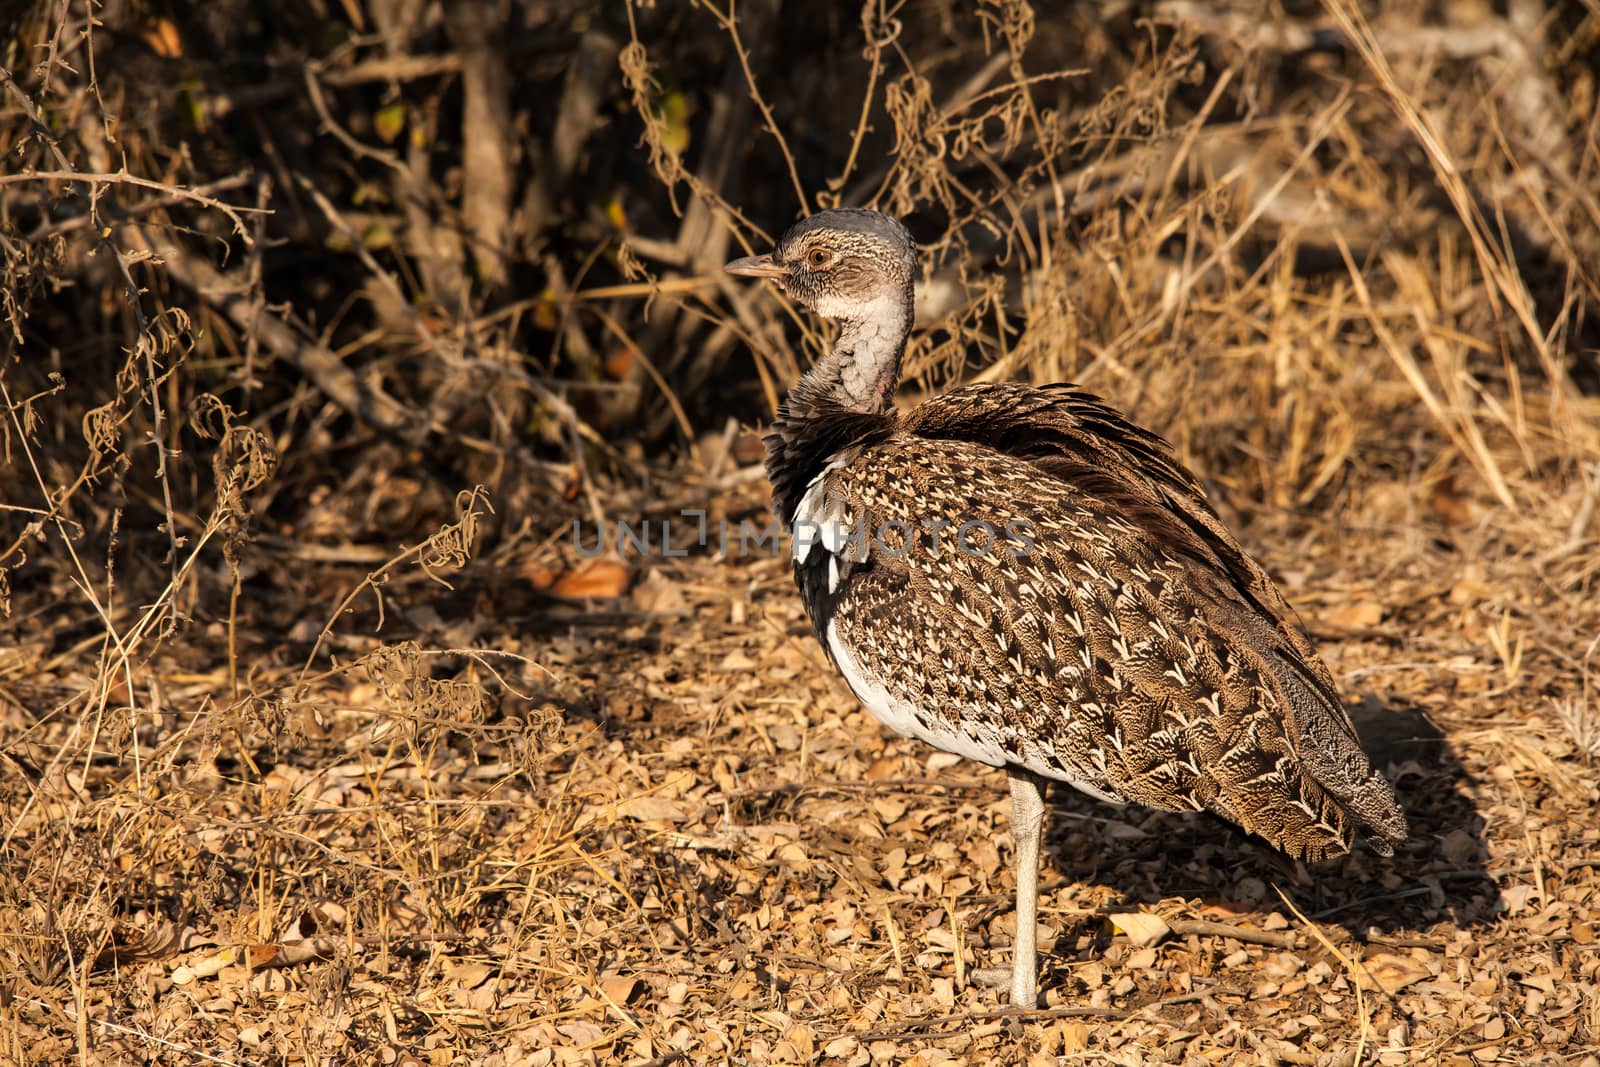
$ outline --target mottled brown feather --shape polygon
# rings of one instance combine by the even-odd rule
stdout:
[[[1032,552],[1014,558],[1001,550],[976,558],[935,545],[925,529],[905,554],[876,551],[850,568],[828,614],[858,664],[939,731],[997,747],[1008,763],[1078,784],[1097,794],[1173,810],[1211,810],[1296,856],[1315,858],[1348,850],[1359,826],[1381,847],[1404,838],[1404,822],[1387,783],[1367,762],[1325,667],[1314,655],[1273,582],[1224,528],[1197,483],[1159,438],[1128,423],[1091,395],[1072,389],[985,385],[937,397],[902,418],[847,412],[780,421],[771,437],[780,512],[790,519],[809,479],[782,468],[802,451],[811,427],[827,427],[826,446],[812,449],[811,478],[847,443],[855,458],[821,476],[833,509],[871,532],[890,519],[921,527],[932,520],[985,523],[996,530],[1023,519],[1035,538]]]

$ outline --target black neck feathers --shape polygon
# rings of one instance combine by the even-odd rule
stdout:
[[[800,501],[808,487],[838,453],[848,449],[880,443],[893,435],[898,420],[893,413],[854,411],[844,407],[805,378],[779,407],[778,415],[764,441],[767,451],[766,470],[773,489],[773,510],[783,523],[792,524]]]

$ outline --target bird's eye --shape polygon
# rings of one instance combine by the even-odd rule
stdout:
[[[808,254],[807,259],[809,265],[814,268],[820,268],[826,265],[829,260],[829,255],[824,249],[814,249]]]

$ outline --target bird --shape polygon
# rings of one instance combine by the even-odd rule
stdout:
[[[1038,1007],[1037,904],[1045,786],[1058,781],[1102,801],[1215,814],[1294,858],[1313,861],[1350,852],[1359,833],[1380,856],[1407,838],[1407,824],[1392,785],[1367,757],[1330,674],[1279,588],[1224,524],[1199,481],[1164,441],[1077,384],[976,383],[954,388],[901,412],[893,401],[913,320],[917,247],[901,221],[875,210],[820,210],[788,228],[770,252],[727,262],[727,274],[771,281],[796,302],[839,325],[835,342],[788,391],[764,440],[774,512],[790,531],[795,580],[817,639],[860,703],[888,728],[941,749],[1004,770],[1009,782],[1016,871],[1016,930],[1009,996],[1015,1010]]]

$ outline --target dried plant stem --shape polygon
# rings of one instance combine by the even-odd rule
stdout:
[[[714,0],[697,0],[711,15],[728,35],[744,75],[752,100],[761,112],[768,131],[777,142],[785,161],[801,214],[809,211],[809,200],[800,179],[794,157],[768,103],[757,85],[756,78],[750,66],[749,55],[739,34],[736,13],[736,0],[728,0],[728,9],[725,13],[716,6]]]
[[[868,79],[862,98],[861,110],[853,130],[851,145],[839,175],[829,183],[830,189],[839,190],[844,188],[855,168],[857,157],[868,127],[868,119],[883,66],[882,51],[901,33],[902,23],[897,19],[886,17],[884,0],[878,0],[876,20],[873,16],[873,7],[871,3],[864,4],[862,10],[862,28],[869,40],[868,51]],[[871,32],[880,21],[885,31],[880,37]],[[829,206],[840,207],[840,199],[837,195],[830,198]],[[819,194],[819,206],[823,206]]]
[[[212,194],[232,190],[251,183],[254,179],[253,175],[241,172],[218,180],[118,208],[117,213],[119,219],[126,220],[181,203],[193,203],[223,209],[230,206],[221,202],[207,203]],[[94,220],[87,214],[47,223],[29,234],[27,240],[31,243],[74,232],[92,224]],[[239,209],[255,213],[257,226],[273,213],[262,204],[254,208]],[[252,247],[257,235],[251,237]]]
[[[428,563],[428,552],[441,552],[451,557],[452,562],[464,562],[472,547],[478,521],[485,512],[492,512],[484,486],[477,486],[457,495],[457,520],[444,526],[430,538],[389,558],[383,565],[367,574],[337,605],[319,632],[301,669],[298,681],[303,683],[324,641],[331,633],[336,622],[364,590],[372,590],[378,612],[377,629],[381,629],[384,621],[384,602],[382,588],[391,572],[403,562],[417,560],[429,577],[449,588],[448,584],[431,570]]]
[[[1365,1004],[1363,974],[1376,985],[1359,961],[1348,956],[1332,943],[1316,924],[1307,918],[1278,886],[1274,884],[1273,889],[1307,932],[1344,966],[1354,987],[1360,1028],[1355,1053],[1352,1062],[1353,1067],[1359,1067],[1364,1057],[1371,1026]]]
[[[212,197],[207,193],[234,188],[247,182],[249,176],[239,175],[191,188],[140,177],[126,172],[96,173],[68,170],[36,171],[15,174],[0,174],[0,185],[34,182],[66,181],[89,187],[91,201],[98,196],[98,185],[123,184],[160,191],[165,195],[161,200],[151,202],[146,208],[182,201],[218,211],[233,223],[236,235],[248,246],[254,242],[242,216],[248,214],[272,214],[269,209],[230,204]],[[10,75],[0,67],[0,79],[9,82]],[[64,232],[68,227],[64,225],[51,229],[51,233]]]
[[[1364,276],[1341,237],[1339,247],[1358,299],[1367,310],[1372,326],[1384,348],[1430,413],[1467,460],[1476,468],[1504,506],[1516,508],[1516,502],[1496,459],[1488,450],[1476,426],[1465,412],[1458,418],[1442,404],[1408,348],[1400,343],[1378,313]]]
[[[1467,234],[1484,277],[1492,283],[1491,295],[1498,293],[1510,307],[1543,366],[1550,389],[1551,419],[1559,423],[1571,417],[1568,410],[1566,374],[1551,354],[1547,340],[1534,315],[1533,300],[1512,259],[1487,237],[1491,230],[1434,123],[1400,84],[1365,16],[1351,0],[1324,0],[1324,5],[1370,67],[1395,110],[1422,147],[1438,179]]]
[[[277,357],[295,366],[334,402],[354,416],[377,429],[405,438],[417,437],[426,429],[418,416],[375,384],[363,379],[323,345],[301,339],[287,322],[268,310],[257,308],[244,287],[200,258],[137,226],[125,226],[118,232],[127,244],[152,254],[167,274],[211,303],[241,330],[254,335]]]

